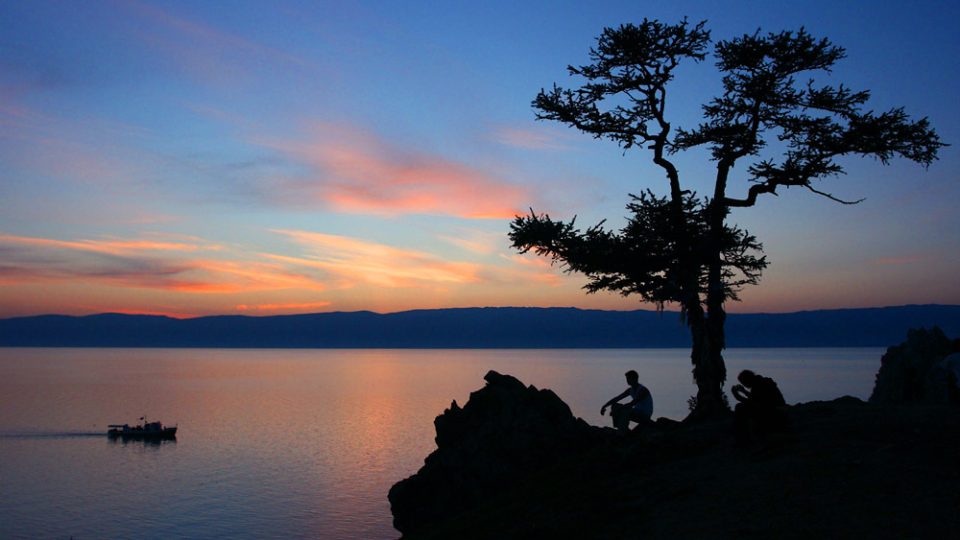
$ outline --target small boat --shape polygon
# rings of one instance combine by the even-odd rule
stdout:
[[[177,430],[177,426],[165,426],[160,422],[147,422],[144,416],[139,419],[144,423],[133,426],[126,424],[112,424],[108,426],[108,437],[115,438],[117,437],[135,439],[164,439],[175,438]]]

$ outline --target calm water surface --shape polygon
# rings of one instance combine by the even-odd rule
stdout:
[[[515,375],[527,384],[554,389],[571,407],[574,414],[600,426],[610,421],[599,416],[600,404],[624,389],[623,371],[637,369],[655,397],[655,415],[681,419],[693,392],[686,350],[302,350],[120,349],[0,349],[0,538],[317,538],[362,539],[396,538],[385,494],[394,482],[415,472],[435,447],[432,421],[454,398],[462,405],[489,368]],[[731,374],[748,367],[777,379],[789,403],[832,398],[845,394],[866,398],[871,390],[882,349],[732,349],[726,355]],[[109,423],[134,423],[142,415],[179,426],[177,440],[158,443],[108,441],[104,434]]]

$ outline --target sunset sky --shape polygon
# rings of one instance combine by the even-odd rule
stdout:
[[[603,27],[654,17],[668,22],[707,19],[715,40],[750,32],[805,28],[846,48],[849,55],[824,82],[871,90],[876,111],[902,105],[915,118],[927,116],[948,146],[929,169],[902,160],[885,167],[873,159],[844,159],[848,174],[820,186],[844,198],[867,198],[857,207],[842,206],[803,190],[784,190],[753,208],[735,210],[731,218],[760,238],[772,263],[758,286],[746,291],[730,311],[748,312],[929,303],[960,304],[960,32],[960,4],[950,2],[808,2],[118,2],[3,2],[0,6],[0,317],[50,313],[154,313],[183,317],[212,314],[266,314],[484,306],[570,306],[611,309],[651,307],[614,294],[584,295],[582,276],[566,275],[545,260],[511,251],[506,236],[511,216],[530,208],[588,225],[604,219],[621,226],[627,194],[648,188],[664,194],[668,183],[643,151],[628,151],[555,124],[535,121],[530,102],[543,86],[576,84],[564,68],[587,62],[587,53]],[[710,61],[682,68],[667,100],[674,126],[692,126],[699,118],[699,105],[718,91],[721,79]],[[712,175],[706,153],[675,156],[683,179],[691,189],[704,191]],[[745,194],[744,164],[735,169],[731,195]]]

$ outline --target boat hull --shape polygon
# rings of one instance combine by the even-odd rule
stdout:
[[[108,431],[107,435],[111,438],[136,439],[166,439],[175,438],[177,430],[176,426],[171,428],[167,428],[157,431],[127,430],[120,430],[112,429]]]

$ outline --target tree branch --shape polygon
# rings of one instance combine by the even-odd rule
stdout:
[[[814,193],[825,197],[836,202],[846,205],[855,205],[860,203],[866,200],[866,198],[862,198],[857,200],[844,200],[837,197],[829,193],[817,190],[810,185],[805,183],[805,187]]]
[[[779,184],[777,183],[762,183],[760,184],[755,184],[749,188],[747,197],[743,199],[737,199],[726,197],[723,198],[724,205],[728,207],[750,207],[754,206],[759,195],[765,193],[770,193],[777,196],[776,189]]]

